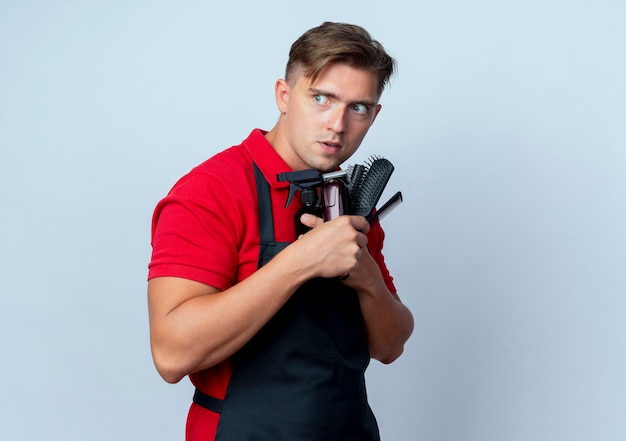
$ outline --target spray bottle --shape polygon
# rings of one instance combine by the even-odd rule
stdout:
[[[320,217],[321,215],[321,203],[318,194],[318,189],[323,183],[322,175],[315,169],[287,172],[278,174],[276,179],[280,182],[290,182],[289,193],[285,207],[290,205],[297,191],[299,191],[302,206],[294,216],[294,221],[296,237],[311,230],[300,222],[300,217],[305,213],[311,214]]]
[[[294,221],[297,236],[311,230],[300,222],[301,214],[308,213],[320,217],[326,221],[331,220],[345,213],[348,205],[345,179],[346,171],[340,171],[323,174],[313,169],[307,170],[288,172],[277,174],[278,182],[290,182],[288,198],[285,207],[290,205],[296,192],[300,192],[302,206],[295,216]]]

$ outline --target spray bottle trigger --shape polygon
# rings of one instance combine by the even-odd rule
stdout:
[[[289,193],[285,207],[288,207],[292,201],[296,191],[309,190],[322,184],[323,180],[322,176],[318,171],[312,169],[304,170],[280,173],[276,176],[279,182],[290,182]]]

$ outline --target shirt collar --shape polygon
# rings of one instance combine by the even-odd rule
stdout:
[[[278,154],[271,145],[265,138],[266,131],[259,129],[254,129],[244,142],[244,144],[251,157],[263,174],[267,182],[274,188],[284,188],[289,186],[289,182],[279,182],[276,177],[280,173],[291,171],[291,169],[286,163]]]

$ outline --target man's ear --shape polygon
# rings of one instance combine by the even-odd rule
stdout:
[[[374,111],[374,115],[370,124],[370,127],[372,123],[373,124],[377,116],[382,108],[382,106],[381,104],[377,104]]]
[[[275,89],[275,97],[278,108],[281,114],[285,114],[287,110],[287,106],[289,98],[289,85],[286,80],[282,79],[276,80]]]

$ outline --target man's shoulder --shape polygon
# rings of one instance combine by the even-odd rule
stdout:
[[[242,144],[230,147],[216,154],[195,167],[190,171],[193,173],[216,175],[238,173],[244,172],[252,167],[252,159],[244,146]]]
[[[259,129],[254,129],[240,144],[232,146],[221,151],[197,166],[191,172],[224,175],[229,176],[235,173],[241,173],[248,175],[252,169],[255,155],[265,156],[263,149],[267,149],[266,142],[263,136],[263,131]]]
[[[204,199],[217,196],[228,199],[238,194],[246,193],[246,188],[250,187],[250,177],[253,173],[252,160],[245,147],[237,145],[221,151],[192,168],[175,183],[167,196],[195,200],[200,203],[205,204]]]

